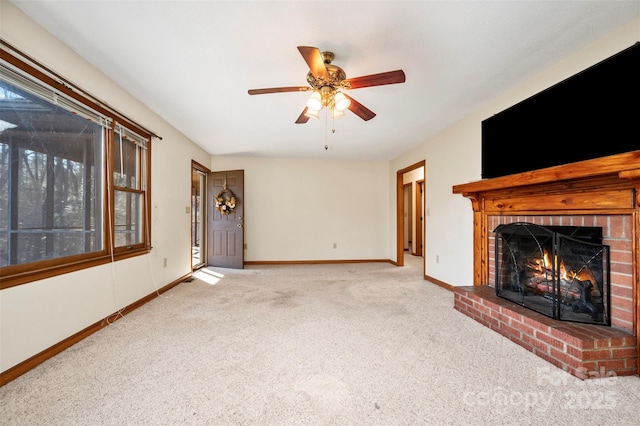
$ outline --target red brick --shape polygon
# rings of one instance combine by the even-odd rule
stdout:
[[[466,310],[475,316],[480,316],[481,312],[473,306],[473,304],[469,305],[466,305]]]
[[[527,317],[524,318],[524,323],[532,327],[537,330],[547,333],[551,332],[550,331],[550,327],[542,324],[537,321]]]
[[[506,308],[501,308],[501,312],[502,312],[506,315],[514,319],[519,322],[522,322],[524,319],[523,315]]]
[[[484,314],[488,315],[492,315],[493,312],[495,312],[488,307],[478,303],[475,303],[474,306],[477,310]]]
[[[503,323],[501,326],[504,331],[509,335],[516,337],[519,339],[523,338],[522,337],[522,333],[518,330],[508,325]]]
[[[516,321],[512,321],[511,324],[512,326],[520,331],[533,337],[535,334],[535,329],[521,322]]]
[[[592,339],[588,339],[590,340],[581,340],[581,345],[578,349],[585,350],[591,349],[595,348],[595,341]]]
[[[611,355],[609,350],[586,350],[588,351],[583,351],[583,359],[586,360],[599,360],[608,359],[612,356]]]
[[[576,363],[581,361],[579,358],[571,356],[571,355],[555,348],[551,347],[550,350],[550,355],[554,357],[564,363],[571,364]]]
[[[583,351],[579,349],[572,346],[567,345],[566,350],[567,354],[568,354],[576,358],[577,359],[583,359]]]
[[[611,352],[612,358],[637,358],[637,352],[636,348],[612,348]]]
[[[545,353],[549,353],[549,345],[533,337],[531,337],[527,335],[522,335],[522,339],[536,348],[536,349]]]
[[[552,328],[550,331],[551,336],[563,341],[569,345],[577,347],[582,347],[582,339],[578,338],[574,335],[566,333],[555,328]]]
[[[469,302],[468,304],[466,300],[467,299],[461,298],[457,300],[454,300],[454,306],[461,306],[467,308],[465,307],[470,306]]]
[[[633,268],[631,263],[624,262],[624,263],[619,262],[617,263],[612,262],[610,265],[611,269],[610,268],[611,276],[611,282],[620,283],[620,281],[625,281],[624,277],[632,275]]]
[[[490,324],[497,328],[499,328],[500,324],[499,321],[489,315],[483,314],[481,314],[481,318],[483,319],[486,324]]]
[[[507,316],[498,311],[494,311],[496,310],[492,311],[491,311],[490,315],[497,320],[504,324],[509,324],[510,322],[510,318]]]
[[[615,307],[611,305],[610,311],[611,313],[612,323],[615,318],[619,322],[633,324],[634,319],[633,314],[629,311],[622,310]],[[625,330],[629,330],[625,327],[624,328]]]
[[[625,250],[610,250],[610,261],[613,263],[632,263],[632,257],[631,244],[629,244],[629,249]]]
[[[469,312],[463,312],[477,321],[504,336],[515,343],[551,363],[567,370],[585,367],[589,371],[595,371],[600,364],[605,368],[615,369],[616,373],[632,374],[637,371],[636,337],[626,333],[632,333],[632,322],[624,323],[625,327],[616,328],[621,321],[613,315],[612,323],[617,326],[613,327],[567,322],[560,322],[531,311],[530,315],[521,308],[501,299],[483,297],[481,293],[461,289],[455,294],[465,294],[469,297],[455,297],[456,309],[460,310],[460,306],[468,308]],[[623,298],[620,294],[630,291],[624,287],[614,283],[613,296],[614,303]],[[617,314],[628,312],[626,310],[613,307],[612,311]],[[471,302],[474,306],[466,305],[461,301]]]
[[[478,303],[480,303],[490,309],[495,310],[499,310],[499,305],[498,305],[492,301],[491,301],[487,299],[479,299]]]
[[[606,237],[619,239],[624,237],[624,232],[623,217],[619,215],[608,215],[609,221],[609,226],[607,230],[606,224],[601,226],[608,231]]]
[[[473,319],[482,324],[485,326],[489,327],[490,325],[490,324],[486,322],[486,321],[479,317],[475,317],[477,318],[473,318]]]
[[[632,247],[631,241],[629,240],[606,240],[606,242],[603,238],[603,243],[610,246],[610,251],[631,251]]]
[[[619,297],[625,297],[623,298],[633,299],[633,291],[632,287],[619,285],[620,284],[613,284],[612,282],[611,287],[611,295],[615,295]]]
[[[630,345],[626,344],[628,338],[624,337],[611,337],[608,341],[610,347],[621,348],[621,347],[630,346],[636,346],[634,345]]]
[[[586,348],[585,347],[586,342],[591,341],[591,347],[593,347],[594,333],[593,331],[585,331],[584,329],[580,328],[576,328],[572,330],[571,331],[571,335],[574,336],[582,341],[582,348]]]
[[[551,335],[537,331],[535,334],[535,337],[551,346],[561,349],[564,349],[565,345],[564,342],[551,336]]]

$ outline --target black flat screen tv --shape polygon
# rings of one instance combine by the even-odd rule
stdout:
[[[482,178],[493,178],[627,152],[640,150],[640,41],[630,47],[483,121],[482,125],[482,157],[481,172]]]

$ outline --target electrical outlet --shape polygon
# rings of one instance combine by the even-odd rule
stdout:
[[[337,249],[337,243],[333,243],[333,248],[336,249]]]
[[[439,263],[439,255],[436,255],[436,263]]]
[[[167,257],[163,258],[163,267],[167,267],[167,258],[165,258]]]

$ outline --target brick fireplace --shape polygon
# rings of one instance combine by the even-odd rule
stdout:
[[[454,288],[454,308],[492,329],[555,365],[581,378],[597,377],[606,374],[629,375],[638,374],[639,292],[638,278],[640,274],[639,248],[640,244],[640,150],[627,153],[503,177],[454,186],[452,191],[471,199],[474,215],[474,286]],[[497,226],[522,222],[545,226],[585,226],[602,228],[603,244],[610,246],[610,309],[611,325],[568,323],[556,320],[497,296],[495,290],[495,230]]]

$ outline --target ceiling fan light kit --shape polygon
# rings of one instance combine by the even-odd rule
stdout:
[[[307,106],[310,110],[317,111],[321,110],[323,106],[323,101],[322,97],[320,93],[316,91],[314,91],[309,98],[306,103]]]
[[[347,90],[391,84],[404,83],[406,79],[403,70],[398,70],[347,79],[343,69],[331,63],[335,56],[332,52],[321,52],[317,47],[298,46],[298,49],[310,70],[307,75],[306,79],[309,86],[301,86],[255,89],[247,91],[251,95],[290,92],[309,91],[313,92],[306,102],[306,107],[297,119],[295,124],[305,124],[309,118],[318,118],[319,111],[326,107],[332,119],[344,116],[344,111],[349,110],[365,121],[372,119],[376,114],[349,96],[338,90]]]
[[[334,96],[334,109],[341,112],[345,111],[350,105],[350,101],[343,93],[339,92],[337,92]]]

